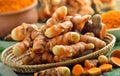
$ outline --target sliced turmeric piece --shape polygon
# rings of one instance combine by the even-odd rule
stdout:
[[[98,67],[100,68],[102,72],[107,72],[112,70],[112,65],[110,64],[104,64]]]
[[[99,76],[101,73],[101,69],[96,67],[94,67],[90,69],[89,68],[88,72],[90,76]]]
[[[78,76],[82,75],[82,74],[84,71],[83,67],[79,64],[77,64],[73,67],[72,72],[72,73],[74,76]]]
[[[120,58],[120,50],[114,50],[116,51],[112,52],[111,57],[116,57]]]
[[[111,57],[110,59],[112,63],[116,66],[119,66],[120,68],[120,58],[115,57]]]

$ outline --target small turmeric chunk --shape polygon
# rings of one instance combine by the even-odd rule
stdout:
[[[79,64],[77,64],[73,67],[72,72],[72,73],[74,76],[78,76],[82,75],[82,74],[84,71],[83,67]]]
[[[112,70],[112,65],[110,64],[104,64],[98,67],[100,68],[102,72],[107,72]]]
[[[119,66],[120,68],[120,58],[115,57],[111,57],[110,59],[112,63],[116,66]]]
[[[90,76],[99,76],[101,73],[101,69],[96,67],[94,67],[90,69],[89,68],[88,72]]]
[[[106,65],[109,61],[108,58],[104,55],[100,55],[98,58],[98,60],[99,64],[103,64],[106,63]]]

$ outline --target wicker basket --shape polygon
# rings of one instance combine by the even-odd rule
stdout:
[[[12,52],[12,48],[13,46],[10,47],[4,50],[1,55],[1,59],[3,63],[11,68],[13,68],[11,69],[17,72],[26,73],[30,73],[38,71],[49,68],[59,66],[68,66],[79,63],[83,62],[85,59],[89,59],[98,57],[100,54],[104,54],[105,55],[112,49],[114,45],[116,40],[115,36],[114,36],[111,34],[109,34],[107,33],[104,39],[104,42],[105,40],[107,44],[108,45],[103,48],[99,50],[96,50],[98,51],[82,56],[71,60],[63,61],[65,62],[51,63],[47,64],[33,65],[22,65],[21,58],[24,57],[24,56],[29,54],[30,53],[22,54],[24,55],[18,57],[14,56]]]

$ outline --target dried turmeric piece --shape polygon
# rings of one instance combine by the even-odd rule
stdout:
[[[88,72],[90,76],[99,76],[101,73],[101,69],[96,67],[94,67],[90,69],[89,68]]]
[[[75,64],[77,65],[74,65],[72,69],[72,73],[74,76],[78,76],[82,75],[82,74],[84,71],[83,67],[79,64]]]
[[[112,65],[110,64],[104,64],[98,67],[100,68],[102,72],[107,72],[112,70]]]

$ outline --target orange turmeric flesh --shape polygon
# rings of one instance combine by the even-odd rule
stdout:
[[[112,63],[115,64],[115,65],[120,67],[120,58],[114,57],[112,57],[110,58]]]
[[[72,74],[75,76],[80,76],[84,71],[83,67],[79,64],[77,64],[73,67],[72,72]]]

